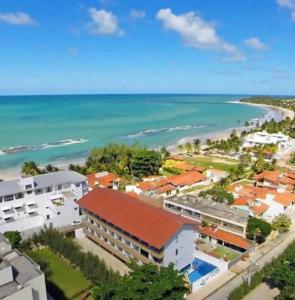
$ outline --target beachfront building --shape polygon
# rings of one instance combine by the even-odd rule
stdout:
[[[102,172],[93,173],[88,175],[87,176],[87,181],[89,189],[89,190],[93,190],[96,187],[109,188],[117,190],[119,187],[120,181],[121,179],[113,173],[106,171]]]
[[[288,136],[281,133],[268,133],[265,131],[260,131],[262,132],[257,132],[246,135],[244,138],[242,146],[244,148],[252,148],[256,146],[272,145],[272,144],[277,146],[278,148],[278,153],[279,153],[285,150],[289,147],[294,144],[293,140],[289,137]]]
[[[34,176],[24,177],[17,179],[0,182],[0,232],[15,230],[19,231],[25,237],[45,226],[49,227],[60,227],[69,225],[80,220],[79,208],[76,203],[88,190],[85,176],[72,171],[60,171]]]
[[[254,178],[256,182],[256,186],[261,187],[263,187],[271,189],[275,189],[283,191],[287,190],[291,192],[295,192],[295,172],[291,172],[291,171],[287,172],[273,171],[263,171],[255,176]]]
[[[140,263],[147,263],[151,262],[159,265],[166,266],[171,262],[179,270],[191,264],[195,247],[194,243],[196,238],[195,225],[193,221],[152,206],[145,203],[125,193],[109,189],[97,188],[87,194],[78,201],[83,216],[84,230],[86,237],[124,262],[128,262],[132,259]]]
[[[202,198],[191,195],[186,195],[181,197],[173,197],[164,199],[164,208],[167,210],[179,215],[195,220],[199,224],[198,231],[198,248],[204,252],[208,252],[208,246],[211,250],[217,246],[223,246],[238,252],[241,253],[249,250],[251,244],[246,239],[246,230],[249,214],[248,212],[242,211],[214,201],[208,198]],[[209,244],[204,245],[204,242]]]
[[[1,244],[3,244],[0,250],[0,299],[9,300],[17,300],[21,299],[26,300],[46,300],[47,298],[45,281],[45,277],[39,266],[28,257],[17,250],[12,250],[8,242],[6,241],[6,247],[3,246],[5,242],[2,235],[0,233],[0,238]]]
[[[248,212],[251,216],[260,217],[265,219],[269,221],[272,221],[274,217],[287,212],[293,207],[295,206],[295,194],[285,190],[279,189],[275,190],[275,189],[264,188],[245,184],[236,183],[229,186],[228,189],[234,195],[235,199],[233,206],[241,210]]]

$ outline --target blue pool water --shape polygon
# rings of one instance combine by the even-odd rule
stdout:
[[[196,281],[204,276],[208,274],[214,270],[218,268],[217,267],[200,259],[196,258],[193,262],[193,267],[194,265],[196,269],[192,272],[189,273],[188,276],[191,283],[195,282]]]

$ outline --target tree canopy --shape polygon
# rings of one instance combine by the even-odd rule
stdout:
[[[19,247],[18,246],[22,240],[22,238],[20,232],[16,231],[7,231],[3,233],[5,234],[4,235],[8,240],[11,245],[12,249],[13,248]]]
[[[250,217],[248,221],[247,227],[246,232],[247,230],[247,238],[259,242],[263,242],[267,236],[271,233],[272,229],[272,225],[267,222],[261,219],[256,218],[254,217]]]

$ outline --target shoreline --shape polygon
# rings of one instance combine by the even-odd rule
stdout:
[[[192,136],[184,137],[175,143],[167,146],[167,150],[173,154],[177,154],[177,146],[180,144],[184,144],[188,142],[192,143],[194,139],[200,139],[201,143],[203,143],[208,139],[214,140],[227,139],[230,135],[233,130],[236,130],[239,135],[242,131],[254,127],[252,126],[248,127],[242,126],[240,127],[234,127],[219,131],[212,132],[200,134],[196,136]],[[269,115],[271,115],[278,121],[284,119],[288,117],[292,119],[295,117],[295,112],[284,108],[268,105],[242,102],[239,100],[229,102],[232,103],[242,105],[249,105],[264,108],[268,113],[258,120],[260,124],[264,122]],[[86,157],[82,158],[70,159],[66,159],[62,161],[47,162],[61,169],[67,169],[70,164],[74,164],[81,165],[85,164]],[[21,176],[21,167],[12,167],[10,168],[0,170],[0,179],[4,180],[13,179]],[[40,168],[42,168],[47,164],[39,164]],[[161,146],[153,148],[154,149],[160,149]]]

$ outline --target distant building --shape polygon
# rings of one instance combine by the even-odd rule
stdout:
[[[96,187],[109,188],[117,190],[119,187],[120,182],[120,178],[113,173],[105,171],[103,172],[101,172],[93,173],[87,176],[87,179],[88,185],[91,190],[95,188]]]
[[[295,194],[292,193],[283,189],[272,189],[248,185],[246,184],[235,183],[229,186],[228,189],[234,195],[235,199],[233,206],[242,210],[249,212],[251,216],[261,217],[270,221],[272,221],[272,219],[280,214],[285,213],[290,209],[295,206]]]
[[[44,274],[40,271],[40,267],[26,255],[22,254],[17,250],[10,250],[4,253],[0,253],[0,299],[9,300],[46,300],[47,298],[45,280]]]
[[[194,242],[196,238],[195,225],[193,221],[168,212],[162,209],[151,206],[133,197],[121,192],[109,189],[96,188],[78,201],[80,207],[83,215],[84,230],[85,236],[123,261],[128,262],[132,259],[140,263],[147,263],[151,262],[159,265],[166,266],[171,262],[179,270],[190,264],[193,260],[193,255],[195,248]]]
[[[0,232],[15,230],[21,232],[23,236],[27,236],[41,228],[45,225],[49,227],[60,227],[72,224],[72,222],[80,220],[79,208],[76,202],[79,199],[88,191],[85,177],[78,173],[71,171],[60,171],[34,176],[21,178],[14,180],[0,182]]]
[[[273,189],[277,189],[282,190],[282,191],[287,190],[291,192],[295,192],[295,172],[291,172],[291,171],[283,173],[284,172],[276,171],[263,171],[255,176],[256,184],[257,186],[262,187]]]
[[[242,147],[245,148],[251,148],[255,146],[261,146],[266,145],[273,144],[278,146],[278,152],[280,152],[286,149],[293,144],[293,142],[288,136],[281,133],[275,133],[271,134],[266,132],[267,131],[263,131],[261,132],[257,132],[250,134],[246,135],[244,138]]]

